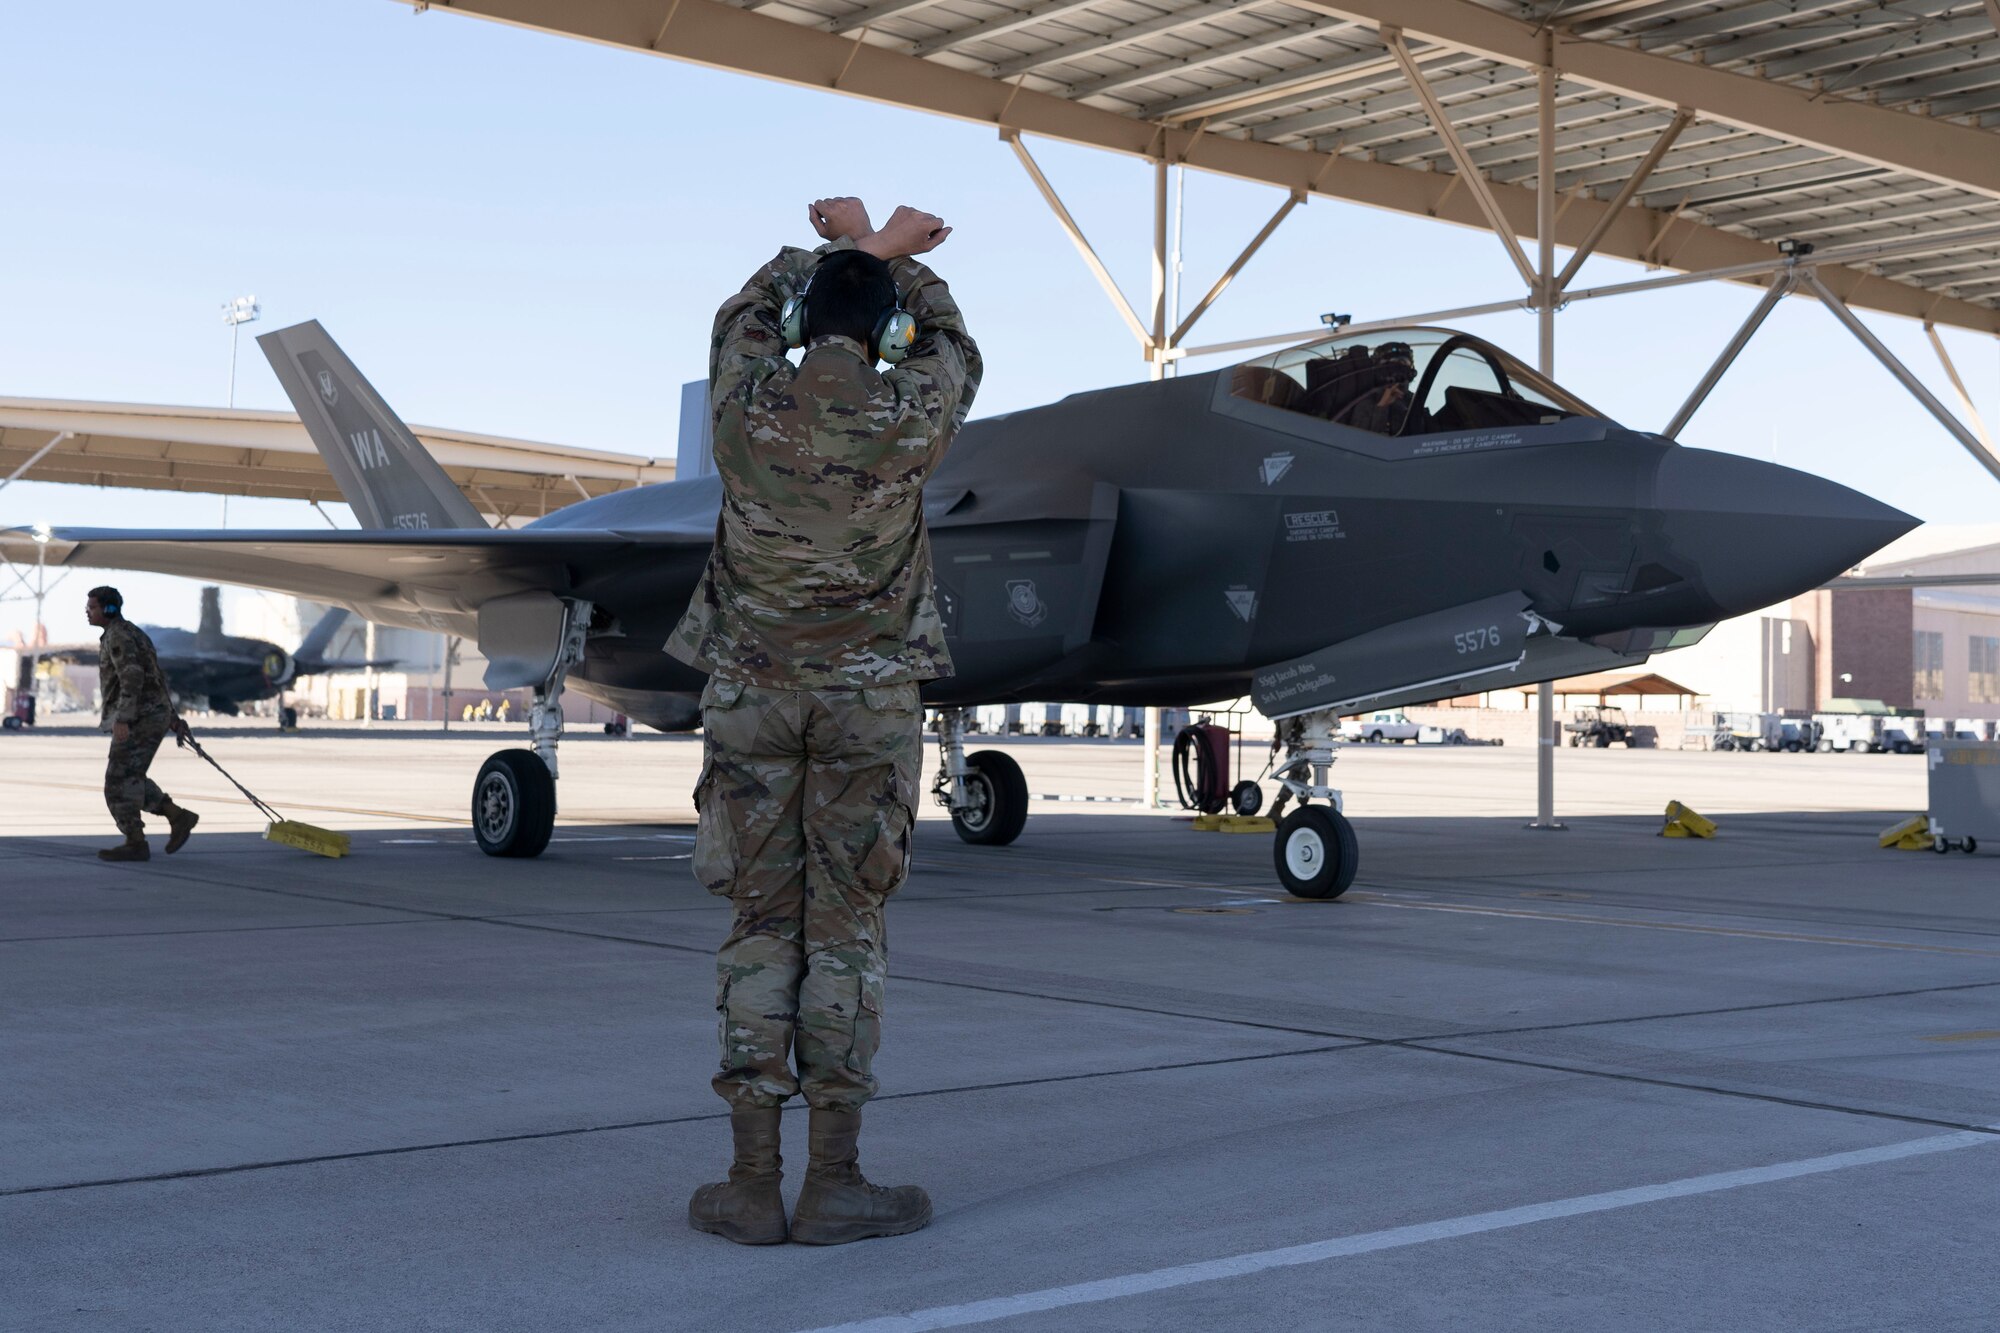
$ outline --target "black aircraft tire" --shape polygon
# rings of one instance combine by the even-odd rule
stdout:
[[[1024,773],[1016,761],[1001,751],[980,751],[968,755],[968,763],[974,771],[965,779],[973,795],[976,809],[968,812],[952,811],[953,828],[964,842],[977,845],[1004,846],[1016,840],[1024,828],[1028,811],[1029,792]]]
[[[1263,805],[1263,795],[1260,785],[1254,781],[1246,780],[1238,783],[1230,792],[1230,805],[1236,814],[1247,817],[1256,815]]]
[[[487,759],[476,779],[472,803],[472,823],[481,850],[492,857],[531,858],[542,854],[551,838],[556,810],[555,781],[544,761],[531,750],[513,749],[496,752]]]
[[[1302,806],[1280,822],[1274,843],[1274,863],[1281,885],[1293,896],[1310,899],[1330,899],[1338,897],[1351,885],[1358,867],[1358,841],[1350,823],[1339,812],[1323,806]]]

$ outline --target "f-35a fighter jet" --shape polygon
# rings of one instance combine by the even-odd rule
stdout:
[[[1246,695],[1281,726],[1280,823],[1273,859],[1288,890],[1326,898],[1352,881],[1359,853],[1329,776],[1339,715],[1632,664],[1699,638],[1711,624],[1814,588],[1916,525],[1912,517],[1813,475],[1628,430],[1479,337],[1416,327],[1338,336],[1221,371],[1101,390],[966,425],[926,492],[941,607],[957,675],[923,690],[941,716],[938,796],[966,841],[1005,844],[1022,831],[1028,790],[1018,765],[1000,751],[965,753],[964,711],[973,704],[1054,699],[1140,706],[1194,704]],[[48,561],[219,578],[345,606],[372,620],[474,637],[489,662],[488,688],[533,687],[529,748],[492,755],[474,783],[473,822],[481,846],[494,855],[537,855],[552,830],[560,694],[568,687],[659,728],[692,726],[702,678],[661,651],[708,557],[721,497],[715,477],[643,487],[572,505],[520,530],[491,530],[316,322],[259,339],[367,532],[55,532]],[[9,552],[28,552],[26,534],[0,535]]]
[[[159,663],[177,700],[204,703],[213,713],[236,716],[242,704],[277,696],[298,677],[332,672],[390,668],[398,664],[392,658],[372,661],[329,659],[324,654],[349,614],[338,606],[322,616],[292,653],[269,641],[223,633],[219,587],[203,587],[199,627],[193,632],[174,627],[142,626],[154,643]],[[96,643],[52,645],[37,651],[38,658],[94,667],[99,662]]]

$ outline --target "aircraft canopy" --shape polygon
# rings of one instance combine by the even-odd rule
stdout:
[[[1503,350],[1479,337],[1449,329],[1411,326],[1341,334],[1241,364],[1233,371],[1232,390],[1237,396],[1379,434],[1391,436],[1549,424],[1577,416],[1609,419]]]

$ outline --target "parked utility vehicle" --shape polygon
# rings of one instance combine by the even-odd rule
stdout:
[[[1341,739],[1349,741],[1363,741],[1369,743],[1417,741],[1420,727],[1408,719],[1401,709],[1371,713],[1360,717],[1346,719],[1341,722],[1338,733]]]
[[[1569,743],[1572,747],[1585,746],[1604,748],[1618,742],[1631,747],[1631,729],[1621,708],[1614,706],[1595,706],[1577,710],[1573,715],[1572,720],[1564,724],[1564,730],[1569,733]]]

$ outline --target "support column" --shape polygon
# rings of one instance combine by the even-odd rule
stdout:
[[[1160,707],[1154,706],[1144,708],[1143,745],[1145,756],[1142,790],[1143,808],[1149,812],[1158,808],[1160,792],[1158,764],[1162,719]]]
[[[377,657],[377,626],[372,620],[364,621],[364,656],[369,664],[364,670],[364,702],[362,726],[372,726],[379,713],[379,681],[374,663]]]
[[[1166,375],[1168,363],[1163,355],[1169,314],[1168,289],[1171,262],[1177,265],[1179,236],[1175,235],[1176,250],[1170,262],[1168,248],[1168,202],[1169,164],[1164,156],[1154,162],[1154,219],[1152,269],[1152,293],[1153,345],[1149,352],[1149,377],[1157,381]],[[1162,714],[1157,706],[1143,709],[1142,809],[1150,812],[1158,808],[1159,801],[1158,752]]]
[[[1554,380],[1557,277],[1554,261],[1555,199],[1555,97],[1556,75],[1552,60],[1547,58],[1537,72],[1539,94],[1537,192],[1538,272],[1534,284],[1538,326],[1538,369],[1547,379]],[[1554,759],[1560,734],[1555,712],[1553,682],[1541,682],[1536,689],[1536,816],[1530,828],[1548,830],[1565,828],[1555,817]],[[1545,51],[1552,57],[1552,33]]]
[[[1168,161],[1163,157],[1154,161],[1153,220],[1153,241],[1151,271],[1151,345],[1147,350],[1150,380],[1163,379],[1166,363],[1164,358],[1167,312],[1166,308]]]

